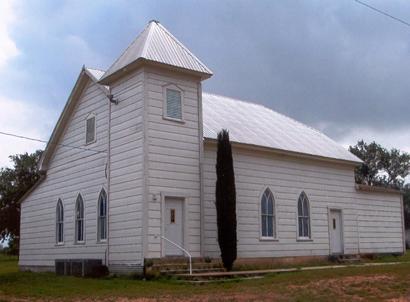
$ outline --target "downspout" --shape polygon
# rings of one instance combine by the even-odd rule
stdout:
[[[111,201],[110,198],[111,172],[111,122],[112,104],[112,100],[111,87],[108,88],[109,92],[108,99],[109,99],[109,103],[108,124],[108,133],[107,154],[107,196],[108,200],[107,207],[107,245],[106,252],[107,250],[106,262],[106,266],[109,267],[109,255],[110,255],[109,251],[110,243],[109,245],[110,235],[110,205]]]
[[[204,243],[205,238],[204,229],[205,225],[204,216],[204,207],[205,209],[204,200],[204,179],[203,175],[204,153],[203,127],[202,101],[202,85],[200,81],[197,88],[198,108],[198,112],[199,146],[199,166],[200,188],[200,246],[200,257],[204,257],[205,250],[204,245],[205,247],[205,241]]]

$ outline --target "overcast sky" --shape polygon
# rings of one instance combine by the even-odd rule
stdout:
[[[47,140],[83,65],[105,69],[112,63],[151,19],[157,19],[207,65],[215,75],[204,83],[204,90],[263,104],[321,130],[343,145],[355,144],[359,139],[374,140],[386,146],[410,151],[410,27],[379,14],[351,0],[329,1],[180,1],[94,1],[90,0],[60,1],[38,1],[0,0],[0,130]],[[8,165],[8,155],[43,148],[44,144],[0,136],[0,166]],[[410,1],[362,0],[395,16],[410,22]]]

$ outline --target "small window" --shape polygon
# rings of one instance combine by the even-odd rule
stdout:
[[[262,197],[261,202],[261,233],[262,237],[273,238],[277,237],[276,236],[276,231],[275,210],[274,212],[275,203],[272,192],[268,189],[266,189]]]
[[[180,120],[182,120],[182,95],[181,91],[174,89],[166,88],[166,104],[165,109],[166,111],[165,116],[169,118]]]
[[[304,239],[308,239],[311,237],[310,222],[310,218],[309,201],[305,193],[306,192],[302,192],[299,197],[298,202],[298,237]]]
[[[107,196],[104,189],[100,192],[98,203],[98,240],[101,241],[105,241],[107,238]]]
[[[76,243],[80,243],[84,242],[84,207],[83,200],[80,194],[79,194],[77,198],[76,205],[75,219]]]
[[[175,223],[175,209],[171,209],[170,212],[170,223],[173,224]]]
[[[61,199],[59,199],[57,203],[56,212],[56,243],[58,244],[62,244],[64,241],[64,210],[63,205]]]
[[[96,119],[95,115],[90,115],[86,120],[86,144],[88,144],[92,143],[96,141]]]

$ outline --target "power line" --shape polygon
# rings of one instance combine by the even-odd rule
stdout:
[[[366,7],[383,15],[388,17],[405,25],[409,27],[410,27],[410,23],[403,20],[387,13],[370,5],[359,0],[353,0],[356,2]]]
[[[18,138],[27,140],[34,141],[47,144],[48,142],[44,140],[24,136],[11,133],[5,132],[0,131],[0,135],[3,135]],[[78,149],[91,152],[98,153],[107,153],[104,151],[102,151],[85,148],[65,144],[61,144],[60,143],[56,144],[51,144],[53,145],[65,147],[74,149]]]

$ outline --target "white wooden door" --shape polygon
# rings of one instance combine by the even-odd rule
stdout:
[[[184,225],[183,200],[179,198],[173,198],[165,197],[165,226],[165,237],[175,243],[184,248],[184,241],[183,243],[184,233],[183,235]],[[183,255],[183,251],[182,251],[172,244],[164,240],[165,246],[165,256],[178,256]]]
[[[342,218],[341,211],[339,210],[330,210],[330,226],[329,224],[330,232],[330,248],[331,254],[343,254],[343,243],[342,222]]]

